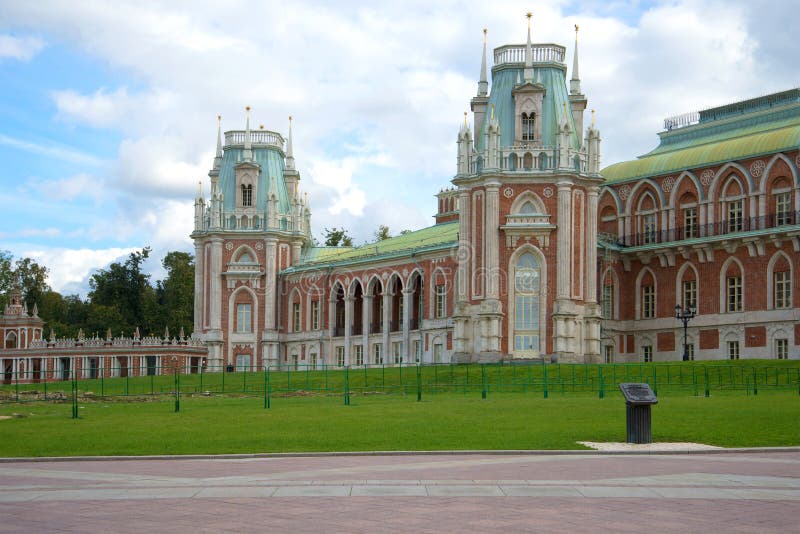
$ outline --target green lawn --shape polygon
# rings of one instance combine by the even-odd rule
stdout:
[[[78,419],[70,419],[71,403],[0,404],[0,415],[22,414],[26,417],[0,420],[0,456],[124,455],[336,451],[491,449],[581,449],[575,441],[625,441],[625,405],[619,392],[609,392],[602,400],[595,394],[553,392],[546,398],[540,393],[492,393],[483,401],[479,392],[424,394],[422,402],[416,402],[416,395],[352,395],[350,405],[345,407],[342,396],[272,397],[270,409],[264,409],[262,397],[183,397],[179,414],[174,412],[172,401],[131,402],[81,401]],[[800,398],[796,390],[761,390],[758,395],[721,391],[708,398],[681,393],[660,395],[658,404],[652,408],[653,441],[692,441],[727,447],[800,445]]]

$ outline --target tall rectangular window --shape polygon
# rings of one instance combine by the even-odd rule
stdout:
[[[695,358],[694,344],[688,343],[685,345],[687,358],[689,361],[693,361]]]
[[[611,345],[605,345],[604,348],[604,362],[608,364],[613,362],[613,346]]]
[[[442,361],[443,349],[443,345],[440,343],[435,343],[433,346],[433,359],[434,363],[441,363]]]
[[[236,333],[248,333],[252,332],[251,305],[252,304],[246,303],[237,304],[237,314]]]
[[[614,285],[604,285],[603,288],[602,307],[603,319],[613,319],[614,301],[613,302],[614,292]]]
[[[522,135],[522,141],[534,141],[534,133],[535,117],[534,113],[522,113],[521,117]]]
[[[791,212],[790,203],[791,197],[789,192],[783,192],[776,195],[776,225],[780,226],[781,225],[791,224]]]
[[[359,366],[363,366],[364,364],[363,349],[363,345],[356,345],[353,347],[354,359],[354,365]]]
[[[740,355],[739,348],[739,341],[727,341],[727,348],[728,358],[731,360],[738,360]]]
[[[655,289],[653,285],[642,286],[642,319],[655,318]]]
[[[311,326],[312,330],[319,330],[319,300],[311,300]]]
[[[742,277],[727,277],[727,312],[742,312],[742,299],[743,295],[742,290]]]
[[[790,273],[786,271],[781,272],[776,272],[773,274],[774,290],[774,300],[776,309],[785,309],[791,307],[791,282]]]
[[[313,353],[310,353],[309,361],[309,365],[312,369],[316,369],[318,358],[318,356],[316,352],[311,352]]]
[[[292,304],[292,332],[299,332],[301,329],[301,316],[300,303],[296,302]]]
[[[242,206],[247,207],[252,206],[252,185],[241,185],[242,201]]]
[[[436,318],[444,318],[446,315],[446,286],[443,284],[439,284],[435,286],[435,314]]]
[[[695,206],[684,208],[684,239],[694,238],[698,237],[697,214],[697,209]]]
[[[345,365],[345,347],[341,346],[337,346],[336,349],[336,356],[337,366],[342,367],[346,366]]]
[[[696,280],[689,280],[683,281],[682,288],[683,299],[682,305],[685,311],[691,308],[697,308],[697,284]]]
[[[374,363],[377,365],[383,365],[383,350],[382,352],[383,344],[378,343],[373,345],[373,349]]]
[[[727,203],[728,232],[739,232],[743,230],[743,198],[738,200],[731,201]]]
[[[396,364],[401,364],[403,360],[402,357],[402,352],[401,350],[402,346],[402,342],[392,342],[392,346],[393,362]]]
[[[651,244],[657,242],[656,237],[656,213],[648,214],[643,216],[643,234],[644,244]]]
[[[417,364],[418,363],[422,361],[421,343],[420,340],[414,340],[413,343],[413,350]]]
[[[646,364],[653,361],[653,349],[652,345],[642,346],[643,360]]]
[[[788,339],[785,338],[775,339],[775,348],[776,358],[780,360],[788,359]]]

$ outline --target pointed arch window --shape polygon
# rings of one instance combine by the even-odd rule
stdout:
[[[241,185],[241,189],[242,207],[248,207],[252,206],[252,185],[245,185]]]
[[[540,267],[534,256],[530,253],[524,253],[520,257],[516,265],[514,280],[515,286],[515,312],[514,335],[514,350],[518,353],[540,353],[540,324],[539,317],[540,295]]]
[[[522,113],[521,117],[522,133],[521,137],[523,141],[527,141],[529,142],[534,140],[535,124],[535,114],[531,112],[532,113]]]

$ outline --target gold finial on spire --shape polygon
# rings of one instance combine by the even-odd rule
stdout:
[[[486,28],[483,29],[484,39],[484,44],[485,44],[487,39],[487,35],[488,29]]]
[[[564,115],[566,118],[567,110],[566,101],[565,101],[561,104],[563,104],[563,109]]]
[[[577,24],[574,25],[574,26],[576,34],[578,33],[579,29],[579,25]]]
[[[595,121],[595,109],[591,109],[592,119],[592,127],[594,127]]]
[[[247,113],[248,112],[252,109],[251,108],[248,104],[245,109],[246,109]]]
[[[292,115],[289,115],[289,121],[291,122],[293,120]]]
[[[262,124],[260,124],[259,127],[260,130],[264,130],[264,125]]]
[[[532,16],[532,12],[528,12],[527,11],[526,16],[528,20],[528,29],[530,29],[530,23]]]
[[[467,124],[467,113],[465,110],[464,115],[464,125],[466,128]]]
[[[198,181],[198,195],[199,197],[202,193],[202,181]]]
[[[494,120],[494,118],[495,104],[492,104],[491,107],[491,120]]]
[[[218,114],[217,119],[218,117],[218,123],[221,123],[221,114]]]

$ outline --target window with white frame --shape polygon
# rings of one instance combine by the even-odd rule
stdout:
[[[383,345],[380,343],[376,343],[373,347],[373,360],[376,365],[383,365]]]
[[[698,237],[698,227],[697,210],[696,206],[685,207],[683,211],[684,219],[684,239],[694,238]]]
[[[685,311],[691,308],[697,309],[697,284],[696,280],[685,280],[682,284],[682,306]]]
[[[522,135],[522,141],[534,141],[535,123],[535,115],[532,111],[531,113],[522,113],[521,117]]]
[[[687,358],[689,361],[693,361],[695,358],[695,350],[694,344],[688,342],[685,346]]]
[[[656,218],[656,213],[650,213],[643,216],[643,244],[649,244],[656,243],[657,239],[656,238],[657,225]]]
[[[319,319],[319,300],[311,300],[311,326],[312,330],[318,330],[320,322]]]
[[[363,349],[363,345],[356,345],[353,347],[354,363],[355,366],[363,366],[364,364]]]
[[[392,350],[393,360],[394,364],[401,364],[403,360],[402,357],[402,343],[398,341],[399,342],[392,342]]]
[[[642,319],[655,318],[655,287],[652,285],[642,286]]]
[[[790,273],[787,271],[773,272],[774,301],[776,309],[785,309],[791,307],[791,282]]]
[[[251,356],[248,354],[237,354],[235,360],[235,370],[238,372],[242,372],[249,371],[250,369]]]
[[[648,363],[653,361],[653,349],[652,345],[646,345],[642,347],[643,361],[643,362]]]
[[[743,299],[742,284],[742,278],[738,276],[729,276],[727,279],[727,312],[741,312],[742,310]]]
[[[344,367],[345,365],[345,347],[343,346],[337,346],[336,349],[336,356],[337,366],[340,367]]]
[[[442,363],[443,347],[443,343],[434,343],[433,348],[433,359],[434,363]]]
[[[775,195],[776,215],[776,226],[791,224],[791,197],[790,192],[781,192]]]
[[[728,232],[739,232],[743,230],[743,199],[738,199],[727,202],[727,228]]]
[[[775,350],[776,358],[780,360],[788,359],[788,339],[784,338],[775,339]]]
[[[435,287],[435,314],[436,318],[444,318],[446,315],[446,286],[443,284],[437,284]]]
[[[738,340],[732,341],[727,341],[727,351],[728,359],[733,360],[738,360],[740,356],[740,349]]]
[[[312,369],[315,369],[317,365],[318,360],[318,356],[316,352],[311,352],[309,358],[309,364]]]
[[[614,301],[614,285],[608,284],[603,286],[602,309],[603,319],[613,319]]]
[[[292,305],[292,332],[299,332],[301,329],[301,311],[299,302],[294,302]]]
[[[236,333],[248,333],[252,332],[252,309],[250,303],[241,303],[236,306],[237,312]]]
[[[415,357],[416,362],[421,362],[422,360],[421,341],[419,340],[414,340],[413,343],[413,350]]]
[[[252,185],[247,185],[241,184],[242,206],[244,207],[248,207],[252,206]]]
[[[604,362],[608,364],[609,363],[613,363],[613,346],[611,345],[605,345],[604,348]]]

